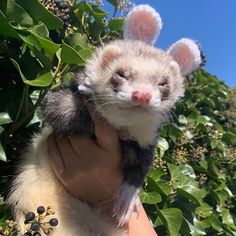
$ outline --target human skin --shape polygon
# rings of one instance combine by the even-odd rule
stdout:
[[[117,131],[109,125],[100,119],[96,116],[92,116],[95,128],[96,141],[86,137],[72,136],[67,138],[63,137],[58,137],[53,134],[48,137],[48,149],[52,168],[59,180],[68,192],[78,199],[85,201],[94,207],[98,207],[107,215],[111,217],[112,207],[117,195],[117,191],[121,185],[123,177],[121,159],[122,155],[119,140],[119,135]],[[125,227],[128,231],[128,236],[157,236],[149,221],[147,216],[142,206],[140,206],[139,214],[133,212],[128,223]]]

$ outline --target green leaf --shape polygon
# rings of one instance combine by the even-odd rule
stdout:
[[[218,140],[214,139],[213,139],[210,141],[210,145],[212,149],[215,149],[218,145]]]
[[[63,43],[62,46],[61,57],[62,63],[73,64],[77,64],[81,66],[83,66],[85,63],[85,61],[76,50],[67,44],[65,43]]]
[[[3,196],[2,198],[0,194],[0,205],[4,204],[4,201]]]
[[[197,236],[206,235],[206,233],[204,229],[200,226],[191,224],[187,219],[184,219],[184,227],[187,227],[187,229],[185,229],[186,231],[189,235],[190,236]]]
[[[6,162],[7,160],[6,155],[4,149],[2,145],[2,143],[0,140],[0,160]],[[4,130],[0,125],[0,136],[1,134]]]
[[[0,1],[7,2],[7,8],[5,9],[5,13],[3,10],[3,14],[5,15],[7,21],[15,24],[16,25],[21,24],[19,25],[28,26],[32,26],[33,24],[33,20],[31,17],[22,7],[12,0],[2,0]],[[28,4],[28,1],[27,2]]]
[[[92,56],[92,52],[93,53],[91,49],[87,48],[84,48],[80,50],[79,49],[78,53],[83,60],[86,61],[88,60],[86,59],[88,59]]]
[[[157,180],[157,185],[159,192],[167,196],[168,196],[171,190],[171,188],[168,181],[163,180],[159,180],[158,182]]]
[[[154,167],[150,169],[148,173],[148,176],[154,180],[155,181],[156,181],[160,180],[161,176],[163,176],[165,173],[162,168],[160,168]]]
[[[161,137],[159,137],[157,142],[157,146],[160,150],[160,155],[161,159],[163,157],[165,152],[169,149],[169,145],[166,139]]]
[[[50,38],[46,38],[49,34],[47,29],[45,25],[41,23],[40,24],[31,29],[28,30],[28,32],[29,32],[37,39],[39,43],[45,51],[47,53],[51,55],[54,55],[59,48],[60,48],[60,44],[57,44],[53,42]]]
[[[177,193],[182,196],[195,202],[196,204],[201,205],[203,200],[203,197],[205,197],[206,193],[203,189],[198,189],[197,187],[190,185],[184,185],[186,186],[178,187],[177,189]]]
[[[0,112],[0,125],[1,125],[12,122],[12,121],[8,113],[6,112]]]
[[[118,6],[118,0],[107,0],[108,2],[112,4],[115,8],[116,10]]]
[[[110,31],[119,31],[123,29],[124,22],[124,18],[120,18],[116,19],[111,19],[108,24],[108,25],[110,29]]]
[[[226,132],[228,133],[223,134],[222,139],[225,143],[229,144],[234,145],[236,144],[236,135],[235,134],[231,132]]]
[[[28,1],[24,0],[15,0],[16,2],[17,3],[24,8],[27,13],[33,18],[35,22],[42,22],[46,25],[49,30],[53,30],[60,29],[63,27],[63,21],[59,18],[46,9],[38,0],[32,0]]]
[[[11,26],[5,18],[4,13],[3,15],[2,11],[0,11],[0,35],[2,35],[10,37],[19,38],[19,37],[17,33]]]
[[[171,236],[177,236],[181,226],[183,218],[181,210],[180,210],[176,208],[168,208],[161,210],[157,209],[157,213],[161,220],[163,224],[164,224],[168,231],[170,235]]]
[[[29,85],[31,86],[42,87],[46,87],[50,85],[52,81],[53,77],[51,72],[48,72],[44,74],[37,77],[36,79],[32,80],[27,80],[23,73],[22,72],[18,63],[13,59],[11,59],[12,62],[16,68],[19,72],[24,83]]]
[[[196,177],[196,175],[192,166],[185,164],[187,165],[182,165],[178,168],[180,168],[180,172],[186,176],[187,176],[191,177],[195,179]]]
[[[87,40],[87,36],[84,34],[76,33],[68,35],[65,39],[64,38],[65,43],[72,47],[76,49],[76,51],[77,51],[84,48],[89,48],[88,42]]]
[[[187,118],[183,115],[179,115],[178,119],[179,123],[186,125],[188,123]]]
[[[202,206],[196,208],[195,213],[199,216],[203,218],[205,218],[211,216],[213,213],[213,209],[208,205],[204,203],[203,205],[202,203]]]
[[[155,204],[162,201],[160,200],[162,199],[160,194],[157,192],[148,192],[142,191],[140,195],[140,196],[142,203],[151,204]]]
[[[97,20],[103,20],[103,18],[105,18],[109,13],[104,11],[98,7],[95,6],[93,9],[92,13],[96,19]]]
[[[236,230],[236,224],[235,226],[234,221],[232,215],[231,215],[229,210],[225,208],[222,208],[221,212],[222,216],[222,220],[223,224],[224,224],[235,230]]]

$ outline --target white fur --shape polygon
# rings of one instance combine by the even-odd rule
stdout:
[[[42,133],[33,139],[32,143],[29,147],[27,152],[23,155],[22,162],[18,171],[19,172],[13,184],[10,195],[7,202],[13,207],[15,218],[21,228],[23,234],[25,227],[24,223],[25,217],[25,212],[32,211],[36,212],[37,207],[41,205],[46,206],[52,206],[56,213],[53,217],[58,219],[59,223],[50,236],[93,236],[104,235],[108,236],[119,235],[126,235],[123,231],[113,226],[109,220],[100,214],[98,210],[93,209],[86,204],[74,198],[68,194],[56,178],[50,166],[48,156],[46,139],[51,131],[45,128]]]
[[[119,193],[119,197],[115,204],[114,209],[114,213],[119,221],[119,225],[122,226],[126,223],[127,223],[129,219],[132,212],[135,211],[138,213],[139,209],[141,202],[140,204],[138,193],[139,195],[139,189],[138,189],[134,186],[132,186],[128,184],[123,184],[120,189]]]

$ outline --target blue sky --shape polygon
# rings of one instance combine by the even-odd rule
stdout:
[[[148,4],[155,8],[161,15],[163,22],[163,28],[156,46],[164,49],[182,37],[186,37],[194,39],[200,42],[207,57],[206,69],[211,73],[224,80],[227,85],[232,86],[236,86],[236,0],[159,0],[132,0],[136,5],[141,4]]]

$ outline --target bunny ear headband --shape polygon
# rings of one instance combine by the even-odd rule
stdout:
[[[161,18],[158,12],[156,12],[153,8],[148,5],[138,5],[131,10],[127,16],[124,29],[124,39],[133,40],[139,40],[151,45],[154,45],[160,33],[162,27],[162,23]],[[179,65],[182,74],[185,75],[199,67],[201,63],[201,53],[197,44],[193,40],[185,38],[183,38],[178,41],[169,47],[167,51]]]

